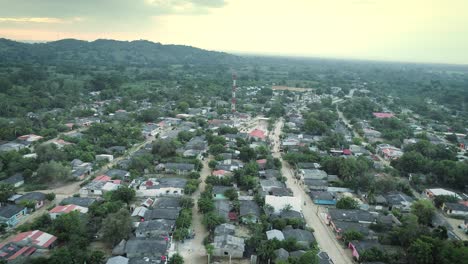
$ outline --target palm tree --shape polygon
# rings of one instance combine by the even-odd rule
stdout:
[[[271,259],[272,259],[275,257],[274,248],[272,244],[265,240],[263,240],[257,248],[257,253],[261,263],[269,263]]]

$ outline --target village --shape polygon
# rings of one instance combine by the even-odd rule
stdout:
[[[465,135],[419,122],[417,115],[395,113],[369,95],[368,101],[379,106],[382,111],[365,113],[369,120],[351,115],[359,110],[352,110],[355,94],[367,95],[369,91],[360,86],[344,94],[339,87],[330,87],[330,93],[316,94],[313,89],[292,89],[275,85],[271,87],[238,87],[238,110],[230,113],[231,103],[214,99],[210,106],[191,108],[178,104],[179,114],[159,118],[157,122],[143,122],[138,131],[130,130],[123,135],[106,126],[123,124],[134,117],[124,109],[105,114],[106,101],[95,101],[90,107],[95,108],[94,115],[67,123],[67,130],[51,140],[30,133],[0,146],[1,153],[22,153],[22,159],[47,160],[50,167],[56,158],[43,158],[72,153],[65,174],[73,180],[66,183],[28,192],[23,185],[40,173],[40,169],[28,176],[17,173],[1,181],[2,186],[13,186],[1,193],[5,198],[0,209],[0,220],[4,225],[3,241],[0,245],[0,260],[11,261],[47,256],[50,249],[73,243],[64,237],[68,229],[57,226],[57,234],[44,232],[49,222],[54,226],[68,215],[73,222],[86,215],[86,224],[97,228],[89,247],[104,251],[107,264],[168,263],[171,258],[180,257],[187,263],[361,263],[373,261],[388,261],[402,255],[407,242],[392,242],[396,231],[400,235],[418,224],[407,215],[417,215],[417,222],[432,232],[441,232],[448,240],[466,241],[468,228],[468,197],[463,190],[435,185],[423,171],[414,170],[405,154],[425,147],[434,151],[450,149],[459,163],[467,159],[468,142]],[[388,127],[395,126],[392,121],[412,132],[398,145],[388,139]],[[102,145],[101,151],[90,157],[77,151],[84,146],[82,139]],[[269,99],[263,105],[256,97],[262,94]],[[113,139],[98,129],[112,131]],[[141,112],[150,107],[141,101]],[[124,145],[104,144],[106,140]],[[56,175],[62,173],[63,169],[55,169]]]

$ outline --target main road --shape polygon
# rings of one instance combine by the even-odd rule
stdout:
[[[293,192],[294,197],[300,198],[304,203],[302,203],[302,210],[307,226],[308,226],[314,229],[314,235],[321,250],[325,251],[333,261],[334,264],[344,264],[353,263],[350,252],[347,252],[343,247],[336,239],[330,228],[327,227],[320,215],[320,208],[314,204],[311,199],[306,193],[303,188],[299,185],[294,177],[293,171],[287,162],[283,160],[279,151],[280,147],[280,139],[279,139],[284,122],[282,118],[276,122],[273,132],[270,135],[270,139],[273,145],[273,156],[280,159],[282,164],[282,175],[287,178],[286,184]]]

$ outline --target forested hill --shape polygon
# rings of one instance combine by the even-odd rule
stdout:
[[[243,60],[241,57],[221,52],[209,51],[188,46],[176,45],[165,45],[144,40],[132,41],[127,41],[105,40],[101,39],[91,42],[73,39],[65,39],[53,42],[29,44],[0,38],[0,63],[36,63],[48,65],[74,64],[77,65],[83,64],[90,65],[115,65],[154,66],[172,64],[190,64],[194,65],[201,64],[234,64]]]

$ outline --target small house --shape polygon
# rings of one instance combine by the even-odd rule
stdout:
[[[13,227],[17,225],[20,220],[26,216],[27,212],[27,208],[22,206],[12,205],[8,204],[0,207],[0,223],[4,223],[9,227]]]
[[[88,212],[88,208],[83,207],[76,205],[71,204],[67,205],[60,205],[55,207],[49,211],[49,214],[52,219],[56,219],[58,216],[62,215],[67,214],[73,211],[76,211],[80,213],[84,214]]]
[[[239,200],[240,205],[239,208],[239,216],[240,218],[243,223],[254,223],[258,222],[261,213],[260,208],[257,203],[253,200]]]
[[[451,203],[445,202],[442,208],[447,215],[454,216],[468,216],[468,206],[464,205],[466,204],[458,203]]]
[[[1,181],[1,183],[8,184],[9,184],[17,188],[23,185],[24,183],[24,178],[22,174],[17,173],[17,174],[14,175],[6,179]]]
[[[34,209],[36,210],[44,206],[44,205],[46,201],[46,196],[44,193],[38,192],[32,192],[24,194],[22,196],[14,200],[15,204],[21,205],[23,201],[32,201],[35,203],[35,207]]]
[[[166,163],[165,166],[165,172],[167,173],[171,173],[181,175],[186,175],[190,173],[195,171],[195,166],[194,164],[186,163]]]

